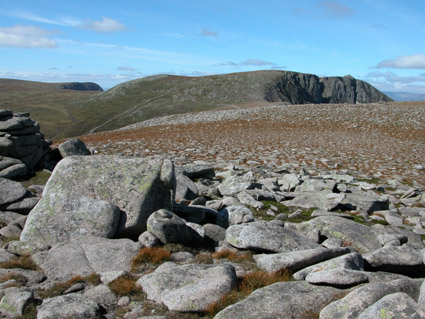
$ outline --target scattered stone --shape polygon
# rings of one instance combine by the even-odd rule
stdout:
[[[168,309],[174,311],[195,312],[204,311],[212,304],[219,301],[225,295],[230,292],[232,288],[236,286],[236,274],[234,268],[230,264],[212,265],[194,264],[181,266],[168,262],[158,267],[155,272],[144,276],[139,279],[136,284],[141,287],[147,295],[147,298],[166,305]]]
[[[347,288],[364,283],[368,282],[369,280],[367,275],[359,271],[352,270],[346,269],[329,269],[327,270],[317,271],[313,272],[306,276],[305,280],[311,284],[320,285],[329,285],[338,288]]]
[[[303,269],[295,273],[294,273],[293,277],[297,280],[304,280],[309,274],[314,272],[327,270],[334,269],[362,270],[364,270],[364,261],[361,255],[355,252],[343,255],[342,256],[327,260]]]
[[[366,268],[375,271],[384,271],[409,275],[417,277],[425,276],[425,267],[422,255],[420,251],[408,245],[404,245],[399,247],[384,247],[366,254],[363,254],[366,264],[365,263]]]
[[[153,247],[157,247],[161,245],[161,241],[154,235],[148,231],[145,231],[139,236],[138,241],[143,247],[148,247],[152,248]]]
[[[283,253],[269,254],[257,255],[255,258],[258,267],[263,270],[269,272],[276,272],[285,269],[295,272],[301,269],[320,262],[350,253],[350,248],[332,248],[328,249],[322,248],[317,248],[315,249],[292,251]]]
[[[109,306],[116,304],[118,300],[117,296],[113,293],[109,287],[105,285],[101,285],[91,288],[82,295],[98,304],[103,305],[108,307]]]
[[[67,319],[71,318],[82,319],[97,319],[99,315],[99,306],[93,301],[85,297],[78,293],[71,294],[45,299],[42,304],[38,308],[37,319]]]
[[[425,319],[425,312],[419,308],[417,303],[409,296],[405,293],[399,292],[397,293],[389,294],[385,296],[370,306],[365,310],[359,314],[358,318],[361,319],[389,318],[406,319]]]
[[[92,155],[86,146],[83,141],[82,141],[78,139],[74,138],[66,141],[60,144],[59,144],[58,148],[60,153],[63,158],[70,156],[77,155],[81,156],[82,155]]]
[[[30,304],[34,302],[34,297],[32,292],[27,290],[21,289],[14,287],[5,289],[4,294],[0,302],[0,314],[8,318],[17,318],[22,316],[25,310]]]
[[[227,177],[220,185],[218,188],[219,192],[224,196],[232,196],[242,191],[250,189],[254,186],[254,178],[252,172],[240,176],[236,175],[235,175]]]
[[[175,197],[179,200],[183,199],[192,200],[198,197],[199,196],[199,192],[196,185],[195,184],[191,179],[186,176],[179,174],[177,175],[176,176],[176,193]]]
[[[340,319],[356,318],[365,310],[383,297],[390,294],[398,292],[403,292],[413,298],[418,295],[418,288],[413,280],[402,279],[389,282],[380,282],[370,283],[360,287],[351,292],[341,299],[333,302],[321,310],[319,319],[329,319],[342,318]]]
[[[292,231],[277,225],[271,222],[255,222],[239,225],[233,225],[228,228],[226,232],[226,242],[240,249],[249,249],[266,252],[289,252],[295,250],[300,250],[317,248],[321,247],[312,240],[297,234]]]
[[[226,308],[218,313],[214,318],[217,319],[232,319],[236,318],[253,319],[261,319],[278,318],[282,319],[303,318],[319,313],[322,308],[339,297],[341,290],[331,287],[315,286],[305,282],[279,282],[256,290],[243,300]]]
[[[24,197],[27,192],[27,191],[20,183],[12,181],[8,179],[2,178],[0,178],[0,206],[17,201]]]
[[[254,221],[254,217],[251,210],[245,206],[241,205],[234,205],[226,207],[218,212],[217,217],[216,224],[224,228],[227,228],[232,225],[247,223]]]

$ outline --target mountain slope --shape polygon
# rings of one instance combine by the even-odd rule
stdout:
[[[271,102],[286,102],[292,104],[319,103],[363,103],[385,101],[392,101],[388,97],[366,83],[355,79],[350,76],[320,78],[315,75],[284,71],[257,71],[198,77],[191,77],[168,75],[160,75],[143,78],[123,83],[105,92],[93,93],[78,91],[79,95],[67,96],[65,90],[60,90],[64,101],[59,101],[59,94],[55,97],[61,117],[58,118],[64,128],[52,137],[63,137],[74,136],[88,133],[115,129],[152,118],[167,115],[223,108],[238,108],[256,105],[265,105]],[[43,124],[37,113],[32,115]],[[49,120],[54,120],[54,116],[50,116]]]
[[[93,132],[114,129],[159,116],[220,108],[239,107],[248,103],[287,102],[291,104],[320,103],[366,103],[392,100],[365,82],[356,80],[350,76],[320,78],[315,75],[283,71],[256,71],[200,77],[190,77],[166,75],[161,75],[139,79],[121,84],[101,94],[92,96],[82,103],[72,106],[70,111],[80,120],[79,128],[71,128],[69,134],[78,134],[82,128],[87,132]],[[94,118],[90,116],[95,110],[103,110]]]
[[[72,125],[72,119],[65,107],[70,100],[76,101],[87,98],[89,96],[103,91],[101,87],[94,83],[81,83],[77,82],[69,83],[48,83],[9,79],[0,79],[0,109],[9,109],[15,112],[30,112],[32,118],[36,119],[41,124],[42,132],[50,138],[60,136],[65,128]]]

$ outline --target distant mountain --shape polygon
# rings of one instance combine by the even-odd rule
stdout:
[[[292,104],[319,103],[354,103],[387,102],[392,100],[369,84],[349,76],[339,77],[326,77],[320,78],[316,75],[284,71],[257,71],[198,77],[192,77],[168,75],[157,75],[126,82],[118,85],[104,92],[92,93],[73,97],[62,95],[67,90],[62,90],[61,95],[56,95],[56,102],[61,111],[61,117],[56,119],[50,114],[44,114],[54,123],[61,121],[63,129],[52,136],[57,137],[75,136],[91,132],[95,132],[115,129],[155,117],[173,114],[200,111],[220,108],[243,107],[274,102],[286,102]],[[31,105],[31,101],[27,99],[25,106]],[[32,117],[37,118],[34,113]]]
[[[396,92],[386,91],[384,93],[396,101],[425,101],[425,94],[416,93],[408,92]]]

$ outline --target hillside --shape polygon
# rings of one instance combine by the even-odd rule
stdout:
[[[81,92],[73,96],[61,89],[62,102],[58,94],[54,96],[58,108],[61,112],[60,117],[63,129],[55,134],[49,132],[56,132],[49,127],[47,133],[53,137],[63,137],[81,135],[87,133],[115,129],[145,120],[167,115],[224,108],[243,108],[247,106],[266,105],[271,102],[285,102],[290,104],[321,103],[362,103],[386,101],[392,100],[365,82],[357,80],[349,76],[320,78],[315,75],[284,71],[257,71],[200,77],[191,77],[168,75],[160,75],[143,78],[123,83],[107,91],[95,94],[87,92]],[[49,125],[49,121],[39,118],[40,112],[36,113],[32,112],[34,117],[42,123]],[[42,116],[49,116],[50,121],[55,122],[56,111]],[[45,101],[52,106],[52,100]]]
[[[0,79],[0,109],[9,109],[15,112],[30,112],[32,117],[38,121],[41,125],[43,133],[50,138],[58,136],[62,134],[64,128],[72,125],[72,118],[66,108],[69,102],[85,99],[89,96],[103,91],[101,87],[94,83],[80,83],[76,82],[70,83],[46,83],[40,82],[9,79]]]

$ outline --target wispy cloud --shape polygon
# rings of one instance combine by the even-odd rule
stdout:
[[[121,66],[117,68],[119,69],[117,70],[124,71],[136,71],[138,70],[132,67],[125,66]]]
[[[96,32],[109,33],[115,32],[124,31],[126,28],[124,24],[116,20],[110,18],[104,17],[99,21],[93,20],[89,20],[84,24],[83,28],[91,30]]]
[[[327,15],[336,18],[344,18],[350,16],[351,16],[355,13],[354,9],[345,5],[332,1],[324,0],[326,1],[321,1],[317,3],[318,7],[323,9]]]
[[[286,67],[285,66],[281,66],[273,62],[261,60],[262,59],[256,59],[252,58],[241,62],[235,62],[229,61],[218,64],[214,66],[231,66],[235,67],[244,66],[255,66],[259,67],[264,66],[271,66],[273,70],[274,69],[286,69]]]
[[[375,67],[379,69],[382,68],[390,68],[413,69],[425,69],[425,54],[414,54],[416,55],[398,56],[397,58],[389,60],[385,60],[379,63],[379,64]]]
[[[53,25],[63,26],[76,27],[81,26],[82,22],[79,20],[71,17],[65,16],[61,16],[56,19],[51,19],[43,17],[34,13],[24,11],[20,11],[18,12],[14,12],[8,13],[2,12],[2,14],[4,14],[27,20],[36,22],[40,22]]]
[[[30,48],[53,48],[57,47],[57,43],[54,39],[47,37],[52,33],[44,29],[32,26],[25,26],[17,25],[12,27],[0,27],[0,46],[5,47]]]
[[[211,30],[207,28],[203,27],[199,35],[205,37],[219,37],[219,33]]]
[[[381,90],[392,91],[405,91],[410,92],[425,93],[425,73],[418,76],[400,76],[395,73],[391,72],[371,72],[362,78],[369,82],[376,87]]]

